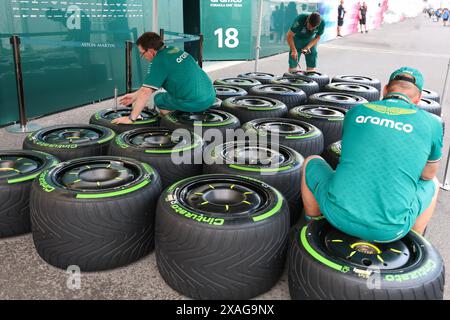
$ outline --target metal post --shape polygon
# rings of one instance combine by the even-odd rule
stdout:
[[[133,43],[130,41],[126,41],[125,51],[126,57],[126,62],[125,60],[126,66],[126,93],[131,93],[132,91],[132,53]]]
[[[259,4],[260,4],[259,8],[258,23],[258,30],[256,38],[256,43],[255,62],[255,72],[258,72],[258,64],[260,56],[261,44],[262,25],[263,11],[263,0],[260,0]]]
[[[450,146],[449,149],[445,171],[442,186],[441,184],[441,189],[445,190],[446,191],[450,191],[450,181],[448,180],[449,176],[450,162]],[[445,77],[443,92],[441,96],[441,103],[444,107],[447,90],[447,87],[448,79],[450,71],[450,58],[447,70],[446,79]],[[443,117],[445,108],[442,108],[441,118],[442,117]]]
[[[160,36],[163,41],[164,41],[164,29],[161,28],[160,31]]]
[[[28,123],[26,116],[25,103],[24,90],[22,68],[21,62],[20,47],[20,39],[18,35],[14,35],[10,38],[10,42],[13,48],[14,60],[16,79],[17,92],[19,111],[19,115],[20,123],[7,127],[6,130],[11,133],[25,133],[37,131],[41,128],[39,125],[35,124]]]
[[[158,27],[159,23],[158,18],[158,0],[153,0],[153,23],[152,30],[156,31]]]
[[[200,34],[199,44],[198,59],[198,63],[201,69],[202,67],[203,69],[203,53],[204,35],[202,34]]]

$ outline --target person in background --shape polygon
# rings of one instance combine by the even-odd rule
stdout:
[[[367,27],[366,22],[367,24],[367,6],[366,2],[363,2],[362,6],[360,3],[359,14],[359,20],[361,33],[363,33],[365,30],[365,33],[368,33]],[[364,30],[363,32],[363,28],[364,26]]]
[[[442,16],[443,22],[444,27],[446,27],[448,23],[450,16],[450,12],[448,8],[445,8],[444,7]]]
[[[341,33],[341,29],[344,23],[344,16],[345,18],[346,11],[343,5],[345,1],[341,0],[338,9],[338,16],[337,33],[337,37],[342,37]]]
[[[295,20],[291,28],[286,35],[287,42],[290,48],[289,61],[289,72],[296,72],[299,65],[301,53],[305,54],[306,62],[308,71],[314,71],[317,64],[317,46],[325,29],[325,23],[322,19],[319,13],[315,12],[316,13],[301,13]]]
[[[162,115],[174,110],[186,112],[202,112],[210,108],[214,103],[216,94],[212,82],[208,76],[199,66],[192,56],[178,48],[170,46],[166,46],[160,36],[153,32],[145,32],[137,41],[137,46],[141,56],[150,62],[147,75],[141,88],[137,91],[133,93],[125,95],[119,102],[123,105],[129,105],[134,104],[130,117],[122,117],[111,121],[115,124],[131,124],[139,118],[142,111],[149,102],[149,109],[159,108]],[[166,92],[157,91],[162,88],[166,90]]]

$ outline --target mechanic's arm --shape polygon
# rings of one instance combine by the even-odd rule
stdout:
[[[309,52],[311,49],[312,48],[318,44],[321,38],[321,36],[316,36],[304,49],[308,50]]]
[[[139,95],[138,95],[134,105],[133,108],[132,112],[130,116],[134,119],[136,119],[141,113],[146,106],[147,103],[152,94],[157,90],[147,87],[141,87],[139,90]]]
[[[146,87],[141,87],[139,90],[132,94],[127,95],[119,101],[122,104],[128,104],[135,103],[131,112],[130,117],[134,119],[138,118],[142,111],[146,106],[148,100],[151,96],[156,90]],[[112,124],[131,124],[133,123],[129,117],[123,117],[112,120]]]
[[[435,161],[437,162],[428,162],[422,172],[421,177],[422,180],[433,180],[437,175],[439,167],[440,161]]]
[[[286,35],[286,39],[288,44],[291,51],[291,55],[294,60],[298,60],[298,53],[295,44],[294,39],[295,33],[290,30],[289,30]]]

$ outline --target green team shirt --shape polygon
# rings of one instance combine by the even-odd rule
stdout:
[[[170,100],[179,105],[172,107],[179,107],[183,109],[192,109],[195,111],[199,109],[205,109],[211,106],[215,99],[215,91],[212,82],[208,76],[198,65],[191,55],[176,47],[168,46],[157,53],[152,62],[149,66],[147,75],[142,86],[157,90],[163,87],[171,97]]]
[[[439,161],[442,155],[443,139],[443,128],[439,118],[425,111],[419,109],[404,96],[404,100],[397,98],[391,98],[355,107],[347,113],[344,122],[342,146],[340,163],[330,183],[328,194],[330,200],[346,221],[362,226],[372,226],[387,227],[396,226],[403,227],[406,219],[417,196],[418,184],[423,170],[427,162]]]
[[[310,14],[311,13],[301,13],[295,20],[290,30],[294,33],[296,37],[304,43],[308,43],[318,36],[323,35],[325,28],[325,23],[323,19],[318,27],[311,31],[307,29],[307,25],[306,21]]]

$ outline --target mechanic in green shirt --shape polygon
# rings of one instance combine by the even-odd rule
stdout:
[[[316,13],[302,13],[296,18],[290,30],[287,32],[286,37],[290,49],[289,60],[289,72],[293,72],[297,71],[297,67],[299,64],[301,53],[305,54],[305,57],[308,71],[314,71],[317,64],[317,45],[325,29],[325,23],[322,19],[319,13],[315,12]]]
[[[208,76],[198,65],[191,55],[175,47],[165,46],[161,38],[158,34],[151,32],[146,32],[137,41],[138,48],[142,57],[151,62],[147,75],[141,88],[134,93],[125,95],[119,102],[124,105],[130,105],[134,103],[133,111],[129,117],[124,117],[113,120],[114,124],[130,124],[137,120],[143,109],[149,104],[149,108],[158,107],[163,115],[173,110],[177,110],[187,112],[200,112],[204,111],[212,106],[215,100],[215,91],[212,83]],[[165,89],[168,92],[158,92],[161,88]]]
[[[412,229],[419,233],[423,233],[435,209],[439,187],[436,176],[442,154],[443,140],[443,127],[438,117],[417,108],[416,104],[420,101],[423,84],[423,75],[415,69],[404,67],[393,73],[388,85],[384,88],[384,100],[353,107],[347,114],[344,122],[342,146],[340,163],[335,172],[321,157],[313,156],[305,161],[302,185],[302,196],[306,213],[310,217],[322,215],[336,228],[350,235],[367,241],[382,242],[392,242],[402,238]]]

